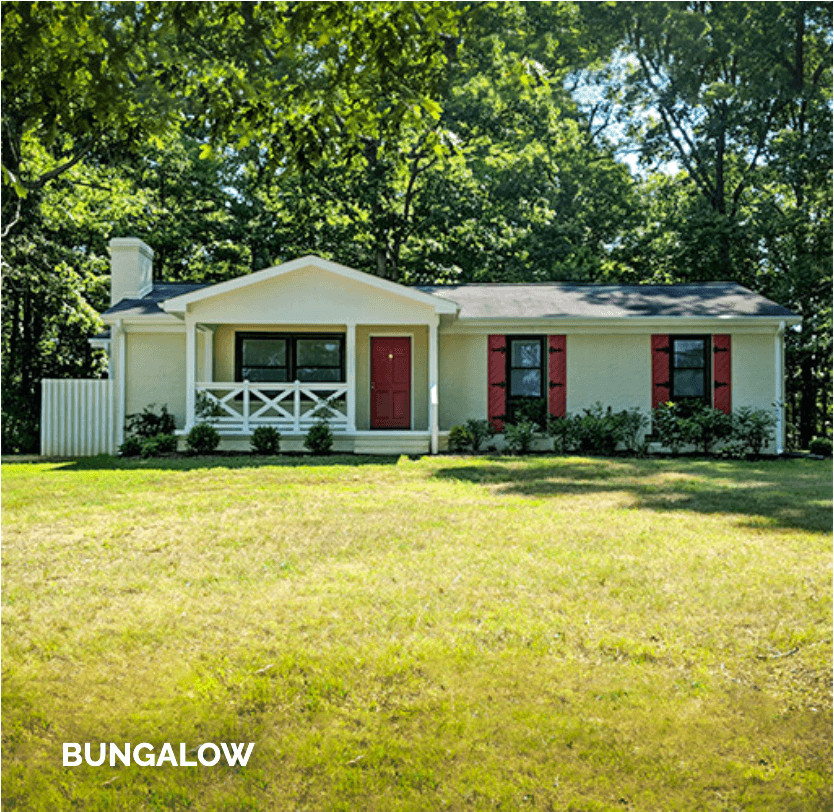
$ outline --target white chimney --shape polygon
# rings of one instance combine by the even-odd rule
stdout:
[[[124,299],[140,299],[151,291],[153,283],[152,270],[153,250],[139,238],[129,237],[127,238],[112,238],[109,244],[111,255],[111,306]]]

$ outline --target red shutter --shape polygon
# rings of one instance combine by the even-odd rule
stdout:
[[[656,334],[651,336],[652,385],[651,394],[651,408],[654,409],[662,403],[669,401],[671,389],[670,384],[670,342],[669,335]]]
[[[506,356],[507,348],[506,335],[488,335],[488,418],[497,431],[502,431],[506,408]]]
[[[713,406],[727,414],[731,413],[731,336],[727,334],[712,335],[713,351]]]
[[[566,335],[550,335],[548,339],[549,348],[548,352],[549,358],[549,414],[556,417],[564,417],[566,412]]]

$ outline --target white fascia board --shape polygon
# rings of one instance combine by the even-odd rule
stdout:
[[[314,255],[308,255],[279,265],[166,300],[160,304],[166,312],[174,314],[184,313],[191,304],[235,291],[247,286],[260,283],[308,267],[317,268],[343,277],[431,307],[438,313],[453,314],[458,313],[458,306],[451,301],[438,297],[326,260]]]
[[[92,349],[99,349],[107,351],[110,349],[111,339],[107,338],[100,338],[92,337],[87,340]]]
[[[536,333],[586,333],[590,334],[662,332],[727,331],[750,333],[772,333],[778,331],[780,324],[792,325],[801,323],[801,317],[722,316],[718,317],[687,317],[662,316],[658,317],[627,317],[593,318],[569,317],[518,319],[487,318],[461,319],[439,329],[442,334],[483,334],[499,332]]]

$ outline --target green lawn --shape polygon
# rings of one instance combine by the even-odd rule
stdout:
[[[831,464],[804,460],[745,462],[560,458],[303,459],[258,460],[243,458],[121,462],[103,459],[3,465],[3,809],[218,810],[831,810],[831,740]],[[204,742],[256,742],[247,767],[62,767],[62,742],[103,742],[198,745]]]

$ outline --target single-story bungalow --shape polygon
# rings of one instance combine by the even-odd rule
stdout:
[[[102,317],[108,329],[92,342],[108,351],[113,444],[123,441],[125,417],[152,404],[168,406],[182,434],[206,417],[219,430],[225,448],[247,448],[254,428],[267,424],[281,430],[283,449],[301,448],[305,433],[324,414],[335,436],[337,450],[360,453],[426,453],[444,449],[449,429],[471,418],[489,419],[498,430],[526,403],[538,398],[555,417],[600,404],[616,409],[639,408],[647,414],[661,402],[692,398],[726,411],[741,406],[775,410],[778,420],[774,452],[783,448],[784,332],[801,321],[793,312],[731,281],[674,285],[607,285],[562,283],[405,286],[312,255],[217,284],[155,283],[151,248],[137,238],[112,239],[112,304]]]

